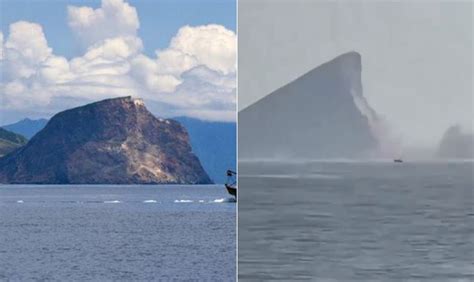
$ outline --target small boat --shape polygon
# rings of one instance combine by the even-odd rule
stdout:
[[[237,173],[231,170],[227,170],[226,175],[227,173],[227,180],[225,184],[226,190],[227,188],[228,193],[235,197],[237,197],[237,182],[236,177]]]
[[[394,162],[397,163],[403,163],[403,160],[401,159],[394,159]]]

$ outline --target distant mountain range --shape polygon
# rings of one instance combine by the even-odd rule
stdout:
[[[5,129],[16,133],[22,135],[27,138],[30,139],[39,131],[45,127],[48,121],[47,119],[40,119],[34,120],[27,118],[24,119],[15,123],[3,126],[1,126]]]
[[[215,183],[224,183],[226,180],[225,171],[228,169],[236,170],[236,122],[212,122],[186,117],[177,117],[172,119],[179,121],[189,132],[192,149],[199,159],[206,172]],[[2,127],[13,132],[18,133],[30,138],[46,126],[48,119],[43,119],[33,120],[26,118],[15,123],[4,126]]]
[[[365,157],[378,149],[378,141],[372,130],[371,123],[378,117],[363,98],[361,78],[361,55],[355,52],[351,52],[342,55],[312,70],[239,112],[238,118],[239,126],[239,159],[266,158],[352,158]]]
[[[204,121],[187,117],[177,117],[172,119],[179,121],[187,130],[190,136],[193,151],[199,158],[206,171],[215,183],[225,183],[226,179],[226,169],[236,170],[236,141],[236,123],[226,122],[214,122]]]
[[[27,139],[23,136],[10,131],[4,129],[0,127],[0,157],[7,154],[20,147],[26,144],[27,143]]]
[[[188,135],[185,129],[179,122],[169,119],[156,118],[147,109],[142,100],[129,97],[123,97],[100,101],[61,112],[52,117],[45,127],[40,131],[24,146],[5,156],[0,159],[0,183],[65,184],[208,184],[212,183],[197,157],[193,154]]]

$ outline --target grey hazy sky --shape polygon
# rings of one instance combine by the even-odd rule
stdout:
[[[313,68],[345,52],[353,50],[362,54],[362,79],[365,96],[373,108],[389,122],[394,132],[401,137],[405,146],[432,146],[438,143],[442,134],[452,123],[460,123],[472,129],[474,101],[473,86],[473,1],[293,1],[239,0],[238,17],[238,61],[238,88],[239,110],[244,108]]]

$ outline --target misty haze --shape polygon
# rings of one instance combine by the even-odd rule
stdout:
[[[352,1],[325,1],[321,2],[295,1],[276,4],[263,0],[252,3],[244,0],[241,4],[239,44],[239,110],[242,114],[253,105],[297,80],[317,67],[343,54],[354,51],[361,55],[361,81],[363,88],[362,94],[383,125],[377,128],[377,138],[383,138],[386,149],[401,156],[389,156],[385,154],[387,158],[396,157],[415,159],[435,158],[443,136],[450,127],[460,125],[466,134],[473,132],[473,102],[472,3],[465,1],[450,2],[446,1]],[[334,96],[334,93],[321,93],[319,88],[313,91],[314,95]],[[296,103],[302,100],[295,95]]]
[[[391,134],[389,123],[370,106],[364,96],[361,79],[362,65],[361,55],[356,52],[348,52],[312,70],[286,85],[280,88],[239,112],[239,143],[240,147],[239,156],[240,160],[259,159],[284,159],[288,158],[307,159],[343,158],[354,159],[379,159],[407,157],[415,160],[438,159],[473,159],[474,137],[469,128],[463,128],[459,123],[450,126],[439,141],[437,147],[412,147],[404,148],[399,138]]]

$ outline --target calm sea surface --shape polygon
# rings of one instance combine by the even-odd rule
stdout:
[[[268,163],[258,162],[239,163],[239,281],[257,281],[262,279],[332,281],[474,281],[474,206],[473,163],[395,163],[387,162],[318,162]]]
[[[43,186],[2,185],[0,189],[0,280],[50,280],[67,281],[74,280],[117,281],[191,279],[213,281],[234,281],[236,269],[236,203],[230,202],[223,186]]]

